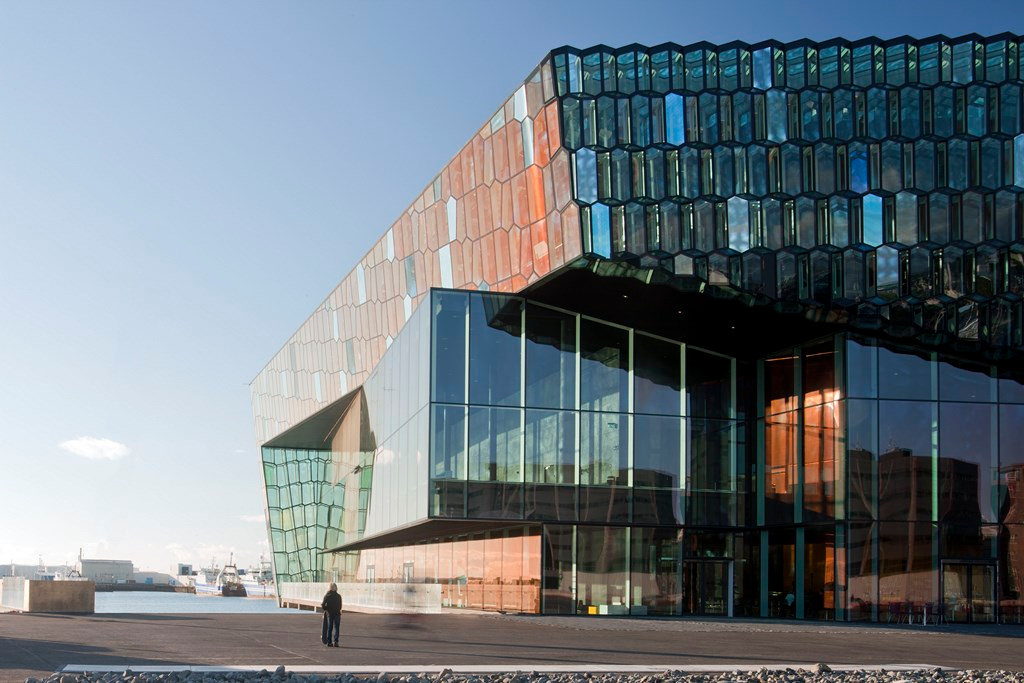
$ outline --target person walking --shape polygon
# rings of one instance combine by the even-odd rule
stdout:
[[[324,612],[324,617],[322,629],[322,642],[328,646],[339,647],[340,617],[343,606],[343,600],[337,589],[337,584],[332,582],[322,601],[321,607]]]

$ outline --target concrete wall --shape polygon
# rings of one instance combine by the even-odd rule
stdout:
[[[127,582],[133,579],[134,571],[133,563],[129,560],[82,559],[79,563],[79,570],[82,577],[101,583],[116,583]]]
[[[3,608],[26,612],[77,613],[95,613],[95,583],[91,581],[37,581],[18,578],[5,578],[0,581],[0,604]]]
[[[356,611],[362,608],[400,612],[441,613],[441,586],[436,584],[366,583],[338,583],[338,590],[343,599],[343,610],[352,609]],[[330,583],[299,583],[281,583],[279,603],[283,606],[290,606],[304,608],[319,608]]]

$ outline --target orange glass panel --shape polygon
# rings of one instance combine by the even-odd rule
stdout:
[[[500,181],[507,181],[510,175],[506,135],[507,127],[503,127],[495,132],[491,139],[493,141],[494,159],[494,170],[495,178]]]
[[[481,231],[489,231],[495,228],[492,219],[492,210],[495,194],[491,188],[483,187],[478,190],[478,226]]]
[[[494,146],[493,139],[489,137],[484,139],[482,147],[483,151],[483,183],[489,186],[494,182],[495,178],[494,153]]]
[[[485,169],[483,138],[479,133],[473,138],[472,145],[472,157],[474,172],[472,182],[474,186],[480,186],[484,181],[484,167]]]
[[[550,152],[548,146],[548,141],[546,117],[542,114],[534,119],[534,157],[535,163],[541,166],[547,165],[550,159]]]
[[[530,222],[530,210],[526,173],[520,173],[512,177],[513,218],[514,224],[520,227],[526,227]]]
[[[549,255],[551,268],[553,269],[558,268],[565,263],[564,255],[561,218],[561,214],[553,211],[549,214],[548,225],[548,240],[550,247],[550,251]]]
[[[561,152],[553,157],[551,163],[553,174],[555,197],[555,208],[562,209],[571,202],[571,189],[568,156],[566,152]]]
[[[547,214],[543,182],[543,172],[541,168],[537,166],[531,166],[525,171],[528,197],[527,195],[530,221],[536,221],[541,219]]]
[[[425,212],[424,217],[426,220],[426,240],[425,244],[427,249],[435,252],[439,245],[438,240],[437,212],[432,207]],[[444,220],[443,213],[441,220]]]
[[[792,503],[796,481],[795,462],[797,446],[797,426],[796,413],[794,411],[771,416],[765,420],[765,473],[766,481],[765,494],[767,498]]]
[[[520,254],[520,273],[529,280],[534,272],[533,263],[533,251],[530,230],[526,229],[521,231],[520,235],[522,240]]]
[[[838,401],[833,401],[804,408],[804,508],[830,517],[834,514],[836,483],[836,454],[842,433],[841,414]]]
[[[473,190],[466,195],[462,200],[458,202],[458,221],[459,229],[458,236],[472,234],[479,231],[479,206],[478,206],[480,194],[477,190]]]
[[[514,225],[513,214],[513,190],[511,182],[506,182],[502,184],[501,197],[501,221],[500,226],[508,228]]]
[[[448,165],[447,169],[450,182],[450,194],[456,197],[461,197],[464,192],[462,173],[462,166],[457,157],[454,161]],[[442,193],[442,199],[447,195]]]
[[[483,269],[483,247],[481,239],[472,243],[472,251],[473,255],[472,260],[473,283],[478,283],[484,280]]]
[[[462,192],[454,195],[460,199],[474,184],[474,159],[471,144],[467,144],[463,149],[454,163],[460,164],[461,168],[463,183]]]
[[[550,270],[547,225],[545,220],[540,220],[531,225],[531,236],[533,244],[534,263],[534,267],[539,275],[546,275]]]
[[[494,232],[496,262],[497,268],[497,276],[500,281],[510,277],[512,272],[509,259],[509,253],[508,234],[503,230],[498,230]]]
[[[507,141],[510,174],[519,174],[524,168],[524,155],[522,135],[522,128],[520,122],[510,119],[504,128],[507,132]]]
[[[561,146],[559,121],[558,112],[558,103],[555,99],[544,108],[544,114],[546,121],[546,128],[548,132],[548,139],[551,156],[554,156],[557,149]]]
[[[466,281],[466,273],[462,243],[456,242],[451,245],[450,254],[452,265],[452,285],[457,288],[462,286]]]
[[[494,232],[482,237],[480,243],[482,247],[481,256],[482,256],[483,276],[484,281],[490,284],[494,284],[497,280],[496,275],[495,238]]]

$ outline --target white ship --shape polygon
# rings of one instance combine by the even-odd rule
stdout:
[[[244,597],[248,595],[247,590],[241,579],[237,568],[233,563],[233,557],[223,568],[217,569],[215,562],[212,568],[201,568],[193,578],[196,595],[216,595],[224,597]]]
[[[240,578],[246,590],[248,597],[263,597],[272,598],[276,597],[276,587],[270,562],[264,560],[261,556],[259,564],[252,567],[247,570],[240,571]]]

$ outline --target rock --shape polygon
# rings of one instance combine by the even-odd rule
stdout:
[[[378,675],[376,679],[377,683],[388,683],[389,679],[388,674],[382,671]]]
[[[819,674],[826,673],[831,673],[832,669],[828,665],[824,663],[819,663],[815,669],[815,672]]]

